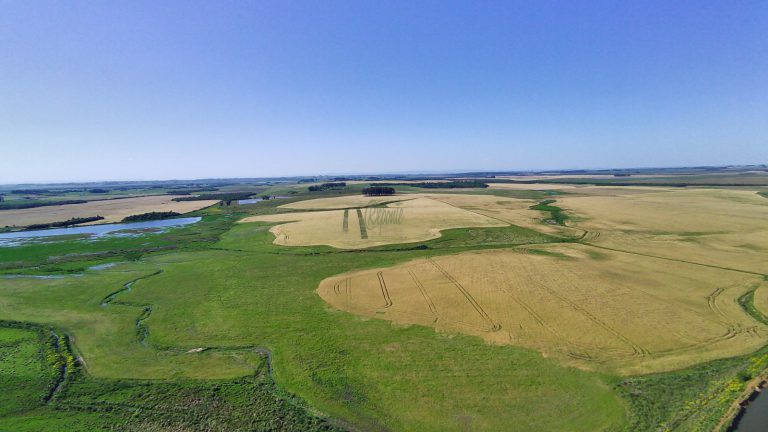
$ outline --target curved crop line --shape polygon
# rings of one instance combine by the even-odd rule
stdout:
[[[427,303],[429,309],[432,314],[435,318],[435,323],[438,319],[439,315],[438,317],[437,309],[434,303],[431,298],[426,291],[425,287],[412,270],[409,269],[408,272],[421,294]]]
[[[493,320],[471,294],[449,273],[431,258],[427,258],[428,261],[455,286],[478,313],[487,323],[489,327],[488,331],[495,332],[501,330],[501,325],[493,321]]]
[[[550,287],[543,281],[541,276],[536,271],[532,271],[529,266],[523,263],[526,271],[530,276],[533,283],[570,306],[574,310],[586,318],[616,337],[619,340],[627,345],[632,349],[635,356],[645,356],[651,354],[649,350],[635,343],[627,337],[577,303],[566,297]],[[573,283],[566,281],[569,285],[573,286]]]

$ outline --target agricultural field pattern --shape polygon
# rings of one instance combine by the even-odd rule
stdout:
[[[221,197],[262,196],[270,199],[170,201],[175,195],[160,195],[16,210],[57,221],[79,209],[113,208],[112,220],[169,206],[199,221],[189,225],[90,238],[80,235],[14,243],[0,250],[0,430],[39,431],[143,430],[446,431],[534,430],[541,431],[726,431],[752,389],[766,378],[768,364],[768,201],[761,187],[686,187],[519,183],[512,177],[455,190],[417,182],[397,183],[395,194],[369,197],[360,190],[376,183],[360,181],[318,190],[319,182],[229,187]]]

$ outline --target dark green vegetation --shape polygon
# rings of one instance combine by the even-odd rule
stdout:
[[[212,200],[222,201],[227,203],[228,206],[232,201],[240,200],[249,198],[254,194],[251,192],[233,192],[231,193],[215,193],[203,194],[192,196],[187,196],[174,198],[173,201],[189,201]]]
[[[530,207],[531,210],[535,210],[545,212],[549,212],[550,214],[549,218],[545,219],[545,223],[555,224],[558,225],[565,226],[566,222],[568,218],[567,214],[559,207],[551,205],[557,201],[552,199],[548,199],[542,201],[535,205]]]
[[[33,208],[48,206],[66,205],[73,204],[82,204],[89,201],[83,200],[59,200],[57,201],[7,201],[0,204],[0,210],[13,210]]]
[[[29,225],[24,228],[27,230],[34,230],[52,228],[66,227],[102,220],[105,218],[101,216],[92,216],[94,217],[72,218],[66,221],[47,223],[39,224],[35,224]]]
[[[676,430],[692,430],[713,431],[731,406],[744,390],[748,381],[757,376],[768,368],[768,349],[764,348],[755,354],[728,359],[718,360],[684,370],[625,379],[617,383],[616,388],[630,406],[629,431]]]
[[[54,343],[46,332],[42,328],[26,327],[21,325],[9,326],[10,323],[0,323],[0,417],[12,415],[44,404],[49,400],[61,377],[62,363]]]
[[[428,189],[446,189],[469,188],[487,188],[489,184],[479,181],[446,181],[444,182],[411,182],[389,183],[383,182],[377,184],[381,186],[407,186]]]
[[[337,189],[346,187],[346,182],[331,182],[327,183],[323,183],[318,185],[309,186],[308,189],[311,192],[317,192],[326,190],[331,189]]]
[[[197,381],[191,380],[162,381],[99,379],[91,377],[79,368],[67,344],[59,341],[57,330],[18,323],[0,322],[0,429],[19,431],[98,431],[195,430],[218,431],[331,431],[337,429],[324,420],[309,414],[302,401],[277,388],[269,374],[268,364],[264,360],[253,373],[238,379]]]
[[[379,186],[372,186],[363,189],[362,192],[363,195],[372,196],[381,196],[394,195],[396,191],[393,187]]]
[[[710,425],[736,395],[729,391],[764,366],[758,354],[741,358],[722,360],[677,372],[623,379],[565,367],[535,352],[512,346],[493,346],[471,336],[441,334],[429,328],[396,326],[381,320],[367,320],[329,308],[314,292],[321,279],[347,271],[388,266],[414,259],[478,249],[523,247],[533,251],[538,243],[570,241],[519,227],[451,229],[432,241],[348,251],[321,246],[285,247],[274,245],[268,224],[235,224],[242,215],[281,213],[280,205],[311,195],[306,193],[297,199],[264,201],[251,206],[213,207],[202,211],[203,222],[163,233],[94,240],[72,239],[0,249],[0,267],[7,273],[85,272],[81,275],[55,279],[0,279],[0,318],[45,324],[74,336],[73,353],[84,358],[86,366],[73,368],[64,389],[47,405],[45,398],[57,376],[54,369],[42,367],[20,375],[34,394],[22,399],[16,411],[0,415],[0,430],[323,430],[331,427],[307,410],[305,402],[323,413],[361,430],[506,430],[577,431],[663,431],[663,425],[681,424],[690,430]],[[271,350],[275,385],[263,356],[253,346]],[[109,269],[89,272],[88,267],[102,262],[123,262]],[[336,190],[313,192],[311,196],[336,196]],[[36,336],[37,351],[47,342]],[[550,201],[538,205],[556,208]]]
[[[180,213],[171,211],[165,212],[150,212],[136,215],[132,215],[124,218],[121,222],[133,222],[148,221],[165,219],[174,217],[182,215]]]
[[[758,192],[758,194],[766,198],[768,198],[768,191],[764,191],[762,192]]]

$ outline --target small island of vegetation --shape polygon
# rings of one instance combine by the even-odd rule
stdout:
[[[180,213],[172,211],[167,211],[163,212],[150,212],[141,214],[133,215],[125,217],[122,221],[123,223],[130,222],[138,222],[158,220],[171,218],[182,215]]]

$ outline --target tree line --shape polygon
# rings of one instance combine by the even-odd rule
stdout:
[[[381,196],[394,195],[396,191],[393,187],[383,186],[373,186],[362,189],[362,194],[368,196]]]
[[[0,210],[9,210],[24,209],[48,206],[64,205],[73,204],[81,204],[89,202],[85,200],[61,200],[59,201],[43,201],[21,202],[3,202],[0,206]]]
[[[69,227],[67,226],[77,225],[85,223],[92,222],[105,219],[101,216],[92,216],[94,217],[72,218],[66,221],[47,223],[27,225],[23,230],[34,230],[52,228]]]
[[[121,222],[134,222],[149,221],[165,219],[182,215],[178,212],[170,211],[166,211],[164,212],[150,212],[141,214],[126,216]]]
[[[421,188],[438,189],[470,188],[487,188],[489,184],[479,181],[449,181],[445,182],[421,182],[409,183],[405,182],[395,183],[385,183],[387,182],[378,183],[379,186],[408,186]]]
[[[318,185],[309,186],[308,189],[310,192],[314,192],[323,191],[329,189],[346,187],[346,182],[328,182],[330,183],[325,183]]]
[[[204,194],[193,196],[188,196],[173,198],[172,200],[177,202],[188,201],[213,200],[226,202],[227,205],[230,205],[232,201],[248,199],[254,194],[251,192],[232,192],[230,193],[218,193]]]

